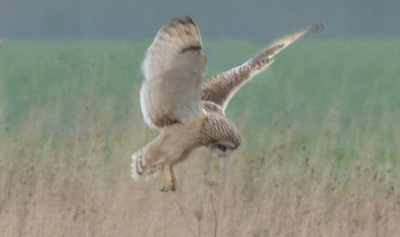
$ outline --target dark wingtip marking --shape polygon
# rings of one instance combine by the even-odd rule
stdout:
[[[326,24],[322,22],[319,23],[314,25],[314,29],[317,31],[323,30],[327,28]]]
[[[182,53],[186,52],[187,51],[199,51],[201,50],[201,46],[197,45],[191,45],[193,46],[189,46],[187,47],[182,49],[181,52]]]
[[[184,16],[184,20],[188,23],[195,24],[193,20],[190,16]]]
[[[311,33],[321,31],[325,29],[326,29],[326,25],[324,23],[320,22],[320,23],[315,24],[311,26],[310,27],[309,33]]]
[[[182,19],[178,18],[174,18],[167,24],[170,26],[174,26],[179,23],[182,24],[183,23]]]
[[[189,24],[187,23],[195,25],[194,21],[193,20],[190,16],[184,16],[183,18],[179,18],[177,17],[172,19],[170,23],[168,24],[173,25],[174,25],[178,23],[183,24]]]

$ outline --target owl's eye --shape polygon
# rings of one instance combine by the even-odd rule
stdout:
[[[218,149],[224,152],[226,151],[227,147],[223,145],[219,144],[217,146]]]

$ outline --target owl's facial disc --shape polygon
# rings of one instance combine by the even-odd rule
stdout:
[[[215,155],[219,158],[225,158],[229,156],[232,151],[236,149],[236,148],[235,144],[229,141],[218,141],[214,143],[213,143],[208,146],[209,148],[212,152]]]

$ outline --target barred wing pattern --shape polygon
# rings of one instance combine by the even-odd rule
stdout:
[[[145,78],[140,92],[141,108],[144,119],[147,125],[153,128],[159,128],[176,123],[181,123],[185,124],[194,121],[203,115],[201,104],[201,86],[203,82],[203,74],[206,69],[207,61],[206,56],[201,53],[201,38],[199,30],[192,18],[186,17],[187,18],[175,20],[164,26],[160,29],[152,44],[147,51],[142,66],[143,74]]]
[[[309,26],[309,27],[277,40],[258,53],[243,64],[228,71],[226,71],[212,78],[206,83],[202,85],[201,95],[201,99],[205,101],[211,101],[222,107],[224,111],[230,100],[239,89],[253,78],[253,77],[267,68],[271,65],[276,55],[284,49],[302,37],[325,28],[324,24],[320,23]]]

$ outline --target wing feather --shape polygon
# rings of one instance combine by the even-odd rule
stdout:
[[[162,127],[177,123],[188,123],[202,116],[203,112],[201,108],[201,88],[203,76],[207,63],[207,59],[201,52],[201,38],[199,30],[197,26],[191,18],[187,18],[174,20],[160,29],[157,34],[153,42],[147,51],[142,66],[142,71],[144,79],[140,93],[141,109],[145,122],[151,127]]]
[[[277,40],[265,48],[260,52],[241,65],[230,70],[224,72],[212,78],[206,83],[202,85],[201,98],[205,101],[211,101],[221,106],[224,111],[231,98],[237,91],[257,74],[269,67],[273,62],[275,56],[284,49],[302,37],[325,28],[324,24],[320,23],[309,26],[309,27]]]

